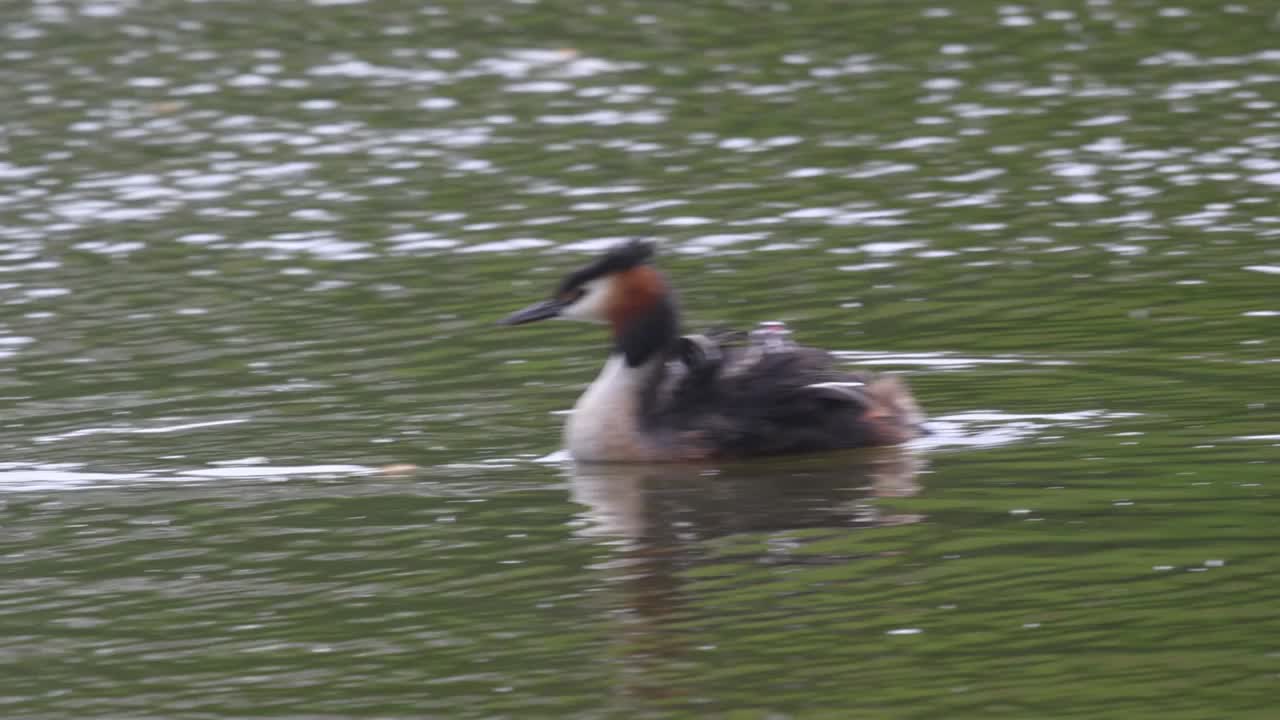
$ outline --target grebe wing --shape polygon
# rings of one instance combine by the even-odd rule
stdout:
[[[827,352],[813,348],[795,345],[773,349],[712,343],[695,339],[693,350],[677,356],[657,422],[664,427],[676,429],[714,449],[714,454],[737,456],[809,451],[865,444],[857,425],[875,403],[868,391],[871,377],[840,370]]]

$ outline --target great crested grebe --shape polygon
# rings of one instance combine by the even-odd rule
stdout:
[[[632,240],[564,278],[552,298],[513,313],[499,322],[514,325],[557,317],[610,324],[615,345],[601,373],[578,400],[565,428],[565,441],[575,460],[593,462],[690,461],[818,451],[903,443],[921,434],[922,414],[903,382],[894,377],[848,372],[837,367],[826,351],[792,344],[782,323],[765,323],[747,338],[733,334],[679,336],[679,311],[663,275],[650,264],[653,245]]]

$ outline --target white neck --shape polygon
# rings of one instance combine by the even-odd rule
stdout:
[[[565,428],[565,440],[571,454],[579,461],[596,462],[660,460],[663,456],[651,437],[647,436],[641,425],[644,397],[650,391],[664,360],[659,353],[639,367],[629,367],[622,353],[612,353],[598,376],[578,400]]]

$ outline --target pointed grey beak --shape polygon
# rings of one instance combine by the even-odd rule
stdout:
[[[500,320],[499,325],[517,325],[557,317],[566,304],[557,298],[553,298],[529,306],[515,312]]]

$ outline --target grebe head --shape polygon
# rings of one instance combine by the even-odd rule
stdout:
[[[671,342],[677,333],[676,313],[669,289],[662,275],[650,263],[654,250],[652,242],[632,241],[612,248],[605,255],[566,276],[561,282],[551,298],[514,312],[499,322],[505,325],[517,325],[557,317],[610,325],[619,350],[626,353],[629,364],[636,365]]]
[[[605,255],[566,276],[561,282],[551,298],[520,310],[501,320],[500,324],[517,325],[555,317],[610,324],[617,330],[650,309],[667,295],[666,284],[660,273],[649,264],[653,254],[653,245],[647,242],[634,241],[611,248]]]

